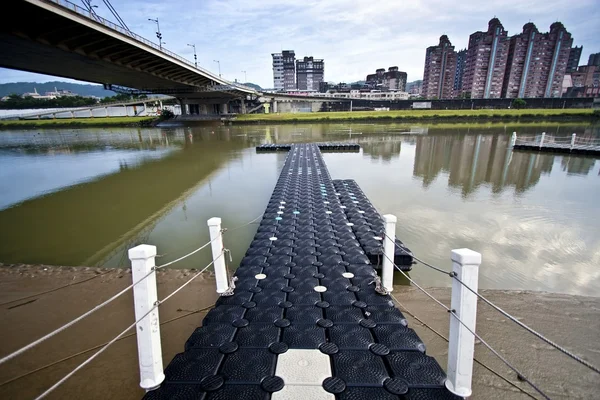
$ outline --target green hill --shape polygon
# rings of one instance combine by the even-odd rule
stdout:
[[[33,92],[35,87],[38,93],[43,94],[46,92],[52,91],[56,88],[60,90],[68,90],[80,96],[94,96],[102,98],[116,95],[113,91],[104,90],[103,86],[91,84],[81,84],[56,81],[43,83],[29,82],[21,82],[0,84],[0,98],[14,93],[20,95],[27,92]]]

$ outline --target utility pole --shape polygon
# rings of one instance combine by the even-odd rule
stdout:
[[[157,36],[160,50],[162,50],[162,43],[163,45],[162,39],[162,35],[160,31],[160,29],[158,17],[155,19],[148,18],[149,21],[155,22],[157,26],[157,30],[156,35]]]
[[[244,73],[245,78],[244,83],[248,82],[247,81],[247,70],[246,72],[245,70],[240,72]]]
[[[187,46],[189,46],[193,48],[194,54],[194,60],[195,66],[197,69],[197,59],[196,48],[195,44],[187,44]]]
[[[219,77],[221,77],[221,73],[220,62],[219,60],[212,60],[218,64]]]

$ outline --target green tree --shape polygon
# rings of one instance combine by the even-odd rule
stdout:
[[[512,104],[512,108],[517,109],[522,109],[526,108],[527,104],[526,101],[520,98],[517,98],[513,100]]]

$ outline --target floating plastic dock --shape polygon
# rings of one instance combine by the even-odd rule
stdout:
[[[166,379],[159,389],[147,393],[144,399],[272,399],[276,400],[363,399],[457,399],[444,387],[445,373],[435,360],[425,354],[425,346],[394,304],[390,296],[377,294],[373,282],[375,261],[380,252],[382,223],[381,217],[354,181],[331,179],[317,144],[293,144],[290,148],[281,173],[255,237],[235,274],[238,278],[234,295],[220,298],[186,343],[184,352],[175,356],[165,371]],[[409,251],[396,253],[396,260],[404,262],[404,268],[409,269],[413,261]]]

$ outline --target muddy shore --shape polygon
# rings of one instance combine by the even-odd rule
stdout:
[[[0,264],[0,355],[5,355],[40,337],[83,313],[132,283],[129,270],[77,267],[60,267]],[[35,348],[0,366],[0,398],[21,399],[34,398],[95,352],[91,351],[80,354],[28,375],[32,371],[107,342],[133,322],[133,297],[128,293],[93,315]],[[485,304],[479,303],[477,332],[554,399],[587,399],[596,397],[600,389],[598,375],[570,359],[521,329]],[[482,290],[483,294],[527,324],[596,365],[600,365],[600,298],[534,292]],[[137,351],[135,337],[131,335],[118,342],[48,397],[52,399],[76,398],[99,399],[138,399],[142,397],[137,368]],[[162,306],[160,312],[164,365],[183,349],[184,343],[217,299],[213,275],[204,273]],[[397,286],[394,291],[403,311],[408,310],[444,336],[448,335],[448,314],[413,287]],[[472,399],[524,399],[529,397],[483,367],[475,365]],[[405,312],[409,325],[415,329],[426,345],[428,354],[435,357],[445,370],[447,359],[447,342]],[[476,358],[505,377],[516,386],[533,393],[531,389],[480,344],[476,344]],[[191,277],[195,270],[167,270],[158,272],[159,298],[163,298]],[[444,303],[449,304],[450,289],[432,287],[431,292]]]

